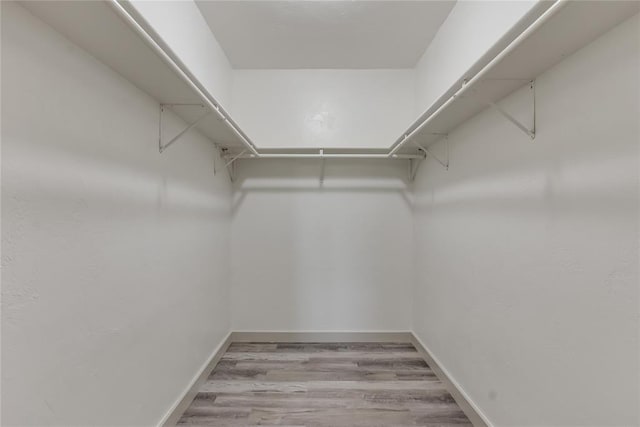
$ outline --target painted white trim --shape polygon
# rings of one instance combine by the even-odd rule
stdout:
[[[249,342],[253,341],[258,342],[397,342],[410,343],[413,335],[411,331],[234,331],[231,335],[232,342]]]
[[[493,427],[493,425],[486,415],[482,412],[478,406],[470,397],[461,386],[444,366],[433,354],[423,342],[418,337],[415,332],[411,332],[411,342],[423,356],[436,375],[444,384],[460,407],[470,420],[475,427]]]
[[[175,426],[182,415],[192,402],[199,390],[228,348],[232,341],[232,332],[229,332],[219,345],[215,348],[210,356],[192,380],[184,391],[180,394],[178,398],[158,424],[158,426]]]

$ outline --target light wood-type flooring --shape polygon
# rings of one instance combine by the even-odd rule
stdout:
[[[225,354],[180,420],[179,424],[210,426],[252,426],[256,425],[317,426],[409,426],[452,427],[471,426],[469,421],[438,378],[411,344],[397,343],[233,343]]]

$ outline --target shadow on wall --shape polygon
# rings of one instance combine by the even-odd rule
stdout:
[[[538,85],[538,133],[536,139],[532,141],[495,112],[488,110],[475,117],[449,135],[450,170],[445,172],[432,159],[428,159],[421,168],[416,179],[413,210],[418,216],[436,209],[454,215],[472,210],[478,213],[515,212],[526,215],[548,212],[578,216],[603,214],[616,215],[637,209],[636,200],[629,195],[637,194],[637,184],[628,173],[637,170],[637,159],[630,154],[636,147],[638,139],[611,139],[608,128],[586,127],[581,116],[570,116],[560,120],[546,111],[550,99],[563,98],[560,88],[553,97],[546,90],[547,82],[543,79]],[[528,108],[526,94],[522,89],[501,102],[509,111],[524,116]],[[577,100],[564,107],[569,111],[575,110],[581,102]],[[443,150],[441,142],[431,146],[431,150]],[[626,125],[622,121],[616,125],[622,128]],[[599,144],[586,144],[590,141],[599,141]]]
[[[115,210],[116,215],[126,211],[116,207],[130,203],[137,208],[135,214],[163,211],[175,213],[188,211],[204,215],[228,216],[229,185],[223,180],[213,180],[214,163],[217,155],[212,144],[198,134],[190,134],[162,155],[158,153],[158,117],[157,102],[141,92],[121,77],[109,73],[107,68],[79,48],[68,48],[67,55],[63,56],[27,32],[3,27],[3,35],[10,36],[3,40],[3,58],[11,58],[2,65],[2,99],[12,100],[3,110],[3,174],[19,194],[26,197],[35,191],[44,193],[37,195],[51,201],[74,203],[79,200],[104,213]],[[185,126],[174,114],[167,114],[165,127],[169,134],[175,133]],[[17,82],[29,82],[27,90]],[[50,210],[56,203],[47,204]]]
[[[412,260],[409,251],[411,236],[411,198],[406,161],[325,159],[324,182],[321,182],[322,165],[320,160],[245,160],[239,165],[234,197],[232,237],[233,255],[235,265],[233,281],[235,328],[264,330],[408,330],[410,317],[407,311]]]
[[[2,2],[2,357],[2,425],[152,425],[167,410],[228,331],[228,254],[231,186],[223,170],[214,177],[215,146],[197,133],[190,133],[164,154],[158,154],[158,103],[13,2]]]
[[[633,161],[629,156],[610,157],[597,163],[574,164],[565,166],[549,164],[527,167],[529,168],[512,166],[498,170],[486,170],[482,173],[464,176],[456,175],[445,182],[430,176],[431,182],[440,182],[432,187],[416,190],[414,212],[419,215],[434,209],[445,211],[460,212],[461,207],[487,213],[498,211],[505,212],[510,211],[531,214],[549,211],[548,204],[563,203],[564,209],[560,213],[570,215],[592,215],[598,213],[607,213],[615,216],[636,208],[636,201],[628,195],[636,188],[631,181],[625,180],[618,174],[609,173],[620,166]],[[455,165],[452,170],[455,175]]]
[[[115,219],[121,216],[128,220],[139,216],[160,214],[173,216],[182,215],[204,219],[229,219],[229,190],[222,188],[218,191],[211,191],[218,185],[206,182],[211,180],[205,176],[191,176],[161,161],[150,159],[145,168],[135,168],[115,159],[96,158],[71,148],[64,151],[57,147],[24,146],[7,148],[7,154],[10,159],[5,162],[3,173],[20,199],[33,197],[46,204],[48,211],[53,213],[58,205],[64,211],[74,202],[80,208],[99,211],[102,215]],[[151,151],[143,155],[151,157],[160,155]],[[126,211],[122,209],[123,205],[136,208]]]
[[[449,134],[451,168],[445,172],[428,159],[416,177],[414,231],[417,260],[413,303],[414,331],[429,346],[432,353],[495,425],[521,425],[525,419],[530,425],[637,425],[638,381],[630,372],[638,372],[638,193],[639,103],[637,77],[640,70],[637,15],[551,69],[536,79],[536,138],[532,141],[493,110],[482,112]],[[515,93],[500,102],[506,111],[523,116],[527,106],[523,94]],[[599,366],[598,387],[587,386],[583,372]]]
[[[411,184],[408,179],[408,161],[398,160],[375,160],[327,159],[323,160],[299,159],[246,159],[238,163],[237,174],[234,184],[234,199],[231,213],[236,214],[248,193],[310,192],[357,193],[367,194],[398,193],[410,209],[413,203],[411,196]]]

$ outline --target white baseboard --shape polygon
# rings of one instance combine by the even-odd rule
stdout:
[[[429,350],[426,346],[417,336],[413,331],[411,334],[412,339],[411,341],[418,351],[422,354],[430,368],[433,370],[436,375],[445,385],[448,390],[462,410],[472,423],[474,427],[494,427],[491,423],[460,385],[443,366],[440,362]]]
[[[194,377],[188,386],[172,406],[160,422],[158,426],[175,426],[184,412],[189,407],[199,390],[228,348],[232,341],[232,334],[230,331],[225,338],[214,350],[209,358]]]
[[[408,331],[234,331],[231,336],[232,342],[339,342],[403,342],[410,343],[413,335]]]
[[[475,427],[493,427],[488,419],[455,380],[415,334],[409,331],[234,331],[229,333],[219,346],[215,349],[209,359],[195,376],[188,387],[163,418],[159,426],[174,426],[194,399],[198,391],[232,342],[389,342],[412,343],[447,389]]]

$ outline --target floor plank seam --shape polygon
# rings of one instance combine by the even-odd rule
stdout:
[[[470,422],[441,382],[412,344],[404,343],[371,342],[343,343],[242,342],[231,344],[201,388],[192,403],[179,420],[180,425],[209,425],[222,426],[277,425],[320,427],[325,426],[411,426],[446,427],[471,426]]]

